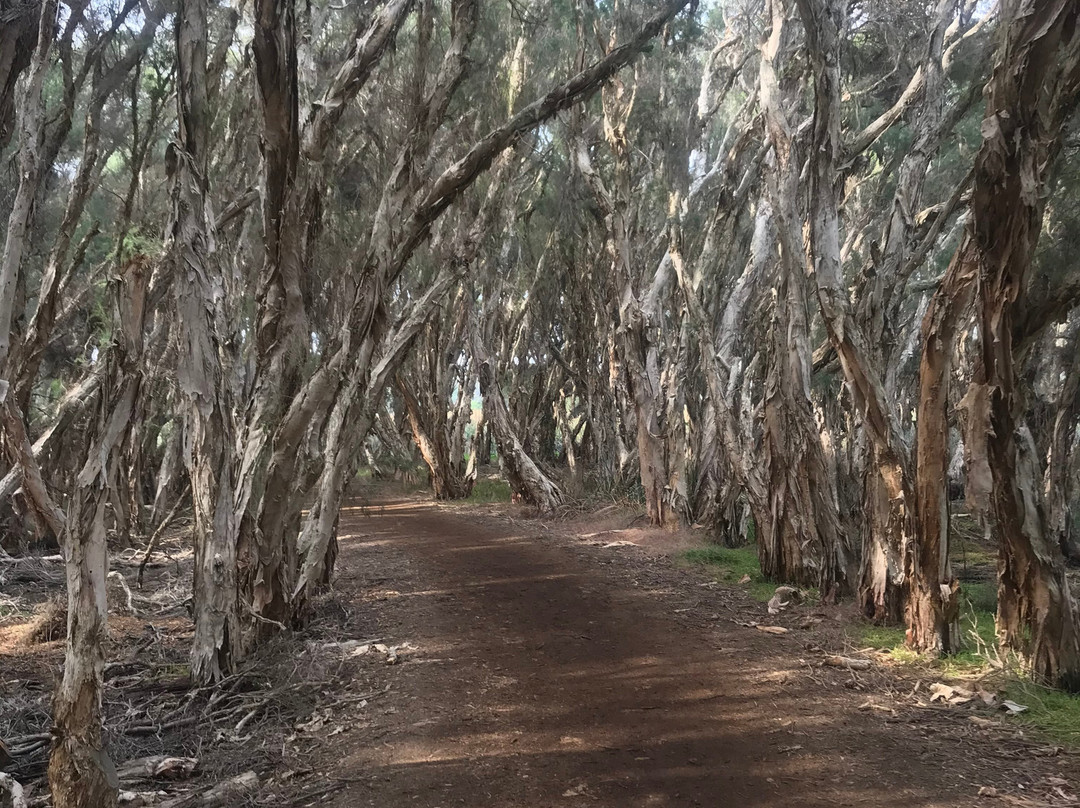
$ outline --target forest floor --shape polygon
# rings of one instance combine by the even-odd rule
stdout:
[[[201,788],[250,768],[260,775],[259,791],[230,805],[541,808],[576,805],[615,808],[706,806],[1080,806],[1080,755],[1037,735],[1001,711],[1002,696],[921,666],[899,666],[853,640],[851,608],[796,604],[772,616],[745,583],[720,584],[709,569],[685,562],[701,544],[696,534],[645,530],[618,508],[564,520],[531,519],[509,505],[447,505],[381,490],[352,504],[340,516],[341,551],[335,589],[318,604],[307,632],[266,651],[226,686],[227,699],[185,690],[175,681],[190,628],[182,616],[163,607],[164,619],[119,619],[106,708],[113,720],[109,747],[118,760],[149,753],[188,754],[200,760],[196,776],[179,788]],[[33,739],[61,651],[56,642],[28,646],[15,636],[29,624],[0,620],[0,733]],[[25,778],[41,775],[40,748],[33,764],[13,770]],[[824,664],[836,654],[861,661],[852,668]],[[966,690],[941,691],[946,681]]]

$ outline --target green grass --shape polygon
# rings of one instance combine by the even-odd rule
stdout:
[[[961,582],[961,599],[963,608],[977,615],[990,614],[992,623],[993,616],[996,612],[997,600],[997,585],[993,582]]]
[[[996,601],[996,586],[990,582],[964,582],[961,589],[960,626],[963,649],[957,653],[933,663],[946,675],[963,675],[982,668],[988,663],[984,651],[996,647],[995,623]],[[905,627],[866,625],[861,626],[859,633],[859,642],[863,645],[887,651],[894,661],[907,664],[924,661],[920,655],[905,647]]]
[[[905,631],[904,627],[871,625],[862,625],[861,636],[862,645],[880,649],[894,650],[905,643]]]
[[[764,580],[760,568],[756,551],[753,547],[729,548],[713,545],[691,549],[684,553],[684,557],[688,562],[714,568],[718,580],[735,585],[745,576],[749,576],[750,580],[746,586],[751,596],[760,601],[767,602],[775,592],[775,586]]]
[[[511,501],[511,490],[509,484],[502,479],[482,478],[476,480],[468,501],[476,503],[495,503]]]
[[[1019,704],[1027,706],[1028,710],[1010,719],[1027,725],[1037,730],[1052,742],[1074,748],[1080,748],[1080,696],[1044,687],[1026,680],[1015,680],[1006,687],[1005,697]]]

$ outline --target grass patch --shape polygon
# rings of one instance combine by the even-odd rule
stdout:
[[[511,490],[509,485],[505,480],[493,478],[482,478],[476,480],[468,501],[476,503],[498,503],[511,501]]]
[[[718,580],[728,584],[736,585],[745,576],[749,576],[750,580],[746,585],[751,596],[760,601],[767,602],[775,592],[775,585],[765,581],[762,575],[756,551],[753,547],[729,548],[713,545],[691,549],[684,552],[684,557],[688,562],[713,568]]]
[[[961,595],[962,609],[971,612],[977,615],[990,614],[992,624],[997,605],[997,587],[995,582],[962,582],[961,587]]]
[[[884,650],[894,650],[898,647],[902,647],[905,641],[905,631],[904,627],[871,625],[862,626],[861,637],[862,645]]]
[[[1020,704],[1028,706],[1028,710],[1010,719],[1027,725],[1037,730],[1053,742],[1074,748],[1080,748],[1080,696],[1044,687],[1029,681],[1015,680],[1006,687],[1006,697]]]
[[[986,666],[988,660],[985,652],[996,648],[995,620],[996,604],[996,584],[989,582],[964,582],[962,586],[959,624],[963,649],[955,654],[931,663],[946,675],[960,675],[972,673]],[[862,625],[858,636],[860,644],[886,651],[894,661],[905,664],[925,661],[921,656],[906,647],[905,627],[900,626]]]
[[[859,629],[858,640],[857,644],[863,647],[871,647],[881,651],[887,652],[892,661],[901,664],[915,664],[923,659],[919,654],[909,649],[905,644],[906,636],[904,626],[886,626],[870,624],[864,624]]]

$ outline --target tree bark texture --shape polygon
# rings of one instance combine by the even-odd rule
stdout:
[[[111,493],[118,488],[125,447],[131,437],[131,427],[142,381],[143,329],[149,268],[147,259],[140,257],[128,262],[118,285],[118,332],[102,361],[107,362],[87,460],[78,476],[69,504],[63,542],[68,595],[68,622],[64,672],[54,700],[53,744],[48,773],[55,808],[110,808],[118,803],[116,772],[103,744],[101,703],[107,622],[106,578],[108,571],[105,511]]]
[[[1013,315],[1024,295],[1043,219],[1049,172],[1060,149],[1063,123],[1075,110],[1080,90],[1080,2],[1062,0],[1039,2],[1014,0],[1005,4],[1006,37],[989,89],[986,113],[982,126],[983,142],[976,159],[971,222],[971,248],[978,275],[975,303],[980,330],[979,361],[965,400],[968,418],[966,448],[973,460],[968,466],[975,490],[988,497],[1000,541],[997,627],[1002,644],[1020,653],[1035,675],[1056,686],[1080,692],[1080,611],[1070,591],[1060,546],[1048,528],[1035,445],[1024,418],[1025,403],[1018,389],[1014,343]]]
[[[193,595],[195,634],[192,650],[192,677],[199,682],[214,681],[231,672],[239,651],[240,630],[237,609],[236,558],[238,531],[233,499],[235,443],[225,350],[225,279],[217,260],[207,198],[207,179],[211,113],[207,101],[207,0],[181,0],[176,29],[178,61],[177,101],[179,129],[173,192],[173,216],[165,249],[173,265],[173,286],[177,310],[177,379],[184,412],[184,460],[190,476],[195,523],[195,562]]]

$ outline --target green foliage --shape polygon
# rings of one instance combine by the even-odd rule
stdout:
[[[122,263],[133,257],[143,255],[155,255],[161,252],[162,246],[162,240],[158,237],[146,234],[137,229],[134,229],[125,234],[121,243],[119,259]]]
[[[684,557],[688,562],[713,568],[718,580],[724,583],[735,585],[745,576],[749,576],[748,590],[752,597],[762,602],[766,602],[772,597],[776,587],[765,580],[761,572],[755,547],[729,548],[713,545],[709,545],[704,547],[690,549],[684,553]]]
[[[476,482],[470,495],[468,501],[476,503],[488,503],[511,502],[511,490],[509,485],[505,480],[494,478],[480,478]]]

